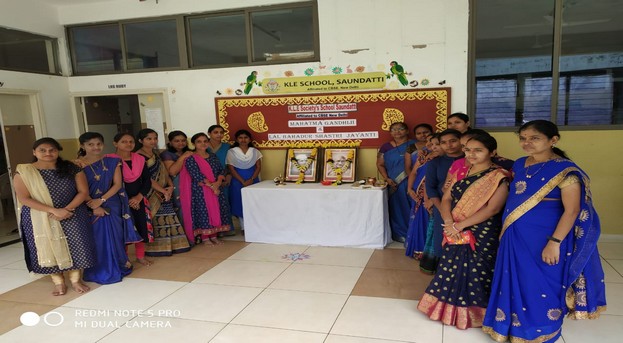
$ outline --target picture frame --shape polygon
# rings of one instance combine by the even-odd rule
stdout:
[[[327,181],[336,182],[337,184],[346,183],[355,183],[356,177],[357,148],[341,147],[337,148],[326,148],[324,152],[322,169],[323,173],[322,180]]]
[[[284,175],[284,181],[301,183],[306,182],[318,182],[318,157],[320,156],[318,148],[289,148],[287,151]],[[304,174],[300,172],[304,170]]]

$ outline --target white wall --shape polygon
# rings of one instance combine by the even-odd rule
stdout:
[[[388,71],[390,61],[397,60],[410,74],[409,79],[430,79],[430,87],[438,86],[438,81],[446,80],[445,86],[452,87],[452,111],[466,111],[468,24],[468,2],[463,0],[432,1],[418,0],[318,0],[321,63],[305,63],[281,65],[142,73],[115,75],[72,77],[69,81],[69,88],[72,93],[88,92],[102,94],[108,93],[108,84],[126,84],[125,93],[139,92],[146,89],[166,89],[170,105],[171,129],[180,129],[190,134],[206,130],[208,126],[216,122],[214,100],[217,90],[225,95],[227,90],[241,89],[240,85],[253,70],[258,70],[258,80],[270,76],[283,76],[284,71],[293,71],[295,76],[302,76],[305,69],[310,67],[322,73],[330,73],[330,69],[335,66],[353,69],[361,64],[368,71]],[[59,9],[60,23],[65,25],[182,13],[209,11],[240,7],[294,2],[269,0],[237,1],[163,0],[157,5],[154,0],[142,1],[116,1],[63,7]],[[352,55],[342,51],[353,49],[366,49]],[[389,82],[387,88],[398,88],[397,82]]]

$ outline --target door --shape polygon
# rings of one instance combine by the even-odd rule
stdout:
[[[81,113],[78,120],[83,128],[82,132],[89,131],[100,133],[104,136],[106,153],[114,151],[113,138],[118,132],[127,132],[135,136],[142,128],[151,127],[159,133],[159,142],[163,149],[165,140],[164,131],[166,125],[164,100],[162,94],[156,93],[148,94],[106,95],[88,96],[77,98],[76,105],[77,113]]]
[[[19,236],[17,228],[16,211],[14,193],[12,187],[12,172],[18,163],[32,163],[32,145],[36,138],[36,131],[35,118],[38,118],[38,109],[36,105],[36,95],[20,94],[0,94],[0,123],[1,127],[0,152],[0,244],[18,240]]]

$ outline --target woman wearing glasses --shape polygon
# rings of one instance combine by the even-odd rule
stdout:
[[[414,140],[409,139],[408,135],[409,133],[407,125],[403,122],[395,122],[390,127],[390,132],[393,139],[380,147],[377,159],[377,168],[380,174],[387,183],[389,192],[389,206],[390,224],[392,232],[392,239],[404,243],[407,235],[410,206],[407,195],[407,179],[408,175],[405,169],[405,153],[408,146],[415,144]]]

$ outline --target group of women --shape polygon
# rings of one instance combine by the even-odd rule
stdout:
[[[417,308],[432,319],[462,329],[479,326],[496,341],[555,342],[560,336],[564,315],[576,319],[595,319],[606,308],[604,276],[597,248],[600,229],[598,216],[593,207],[588,176],[556,145],[561,137],[555,124],[542,119],[523,124],[518,131],[520,145],[527,155],[514,162],[497,156],[497,141],[486,131],[469,129],[469,117],[459,112],[449,117],[447,130],[434,134],[428,125],[418,125],[415,130],[416,141],[409,140],[405,123],[395,123],[391,129],[393,141],[381,148],[377,165],[382,176],[388,179],[390,190],[390,215],[394,239],[405,241],[406,255],[420,259],[421,270],[434,275]],[[428,133],[426,139],[418,131]]]
[[[128,245],[134,244],[137,261],[145,266],[153,264],[146,256],[168,256],[189,251],[193,245],[203,243],[209,246],[223,243],[218,238],[218,233],[233,234],[232,215],[242,218],[241,188],[259,181],[262,154],[253,147],[251,134],[245,130],[236,131],[234,145],[223,142],[224,128],[213,124],[206,133],[198,133],[190,138],[195,150],[189,150],[186,135],[180,131],[169,132],[166,152],[158,153],[158,133],[150,128],[141,130],[135,137],[129,133],[118,133],[113,140],[116,153],[104,154],[104,137],[98,132],[86,132],[79,137],[80,147],[77,159],[70,162],[58,156],[63,147],[54,139],[48,137],[37,140],[33,146],[34,163],[17,165],[14,181],[20,212],[20,228],[24,242],[26,264],[30,272],[51,275],[54,286],[53,296],[67,293],[65,278],[67,274],[74,290],[82,294],[90,289],[83,281],[107,284],[118,282],[133,270],[128,254]]]

